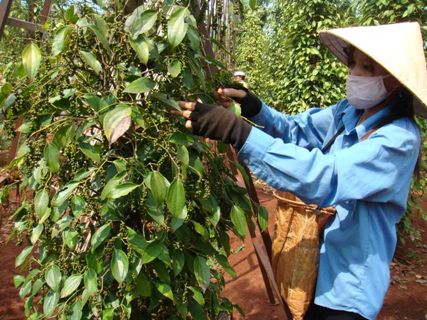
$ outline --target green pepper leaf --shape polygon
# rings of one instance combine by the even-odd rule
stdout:
[[[45,278],[46,282],[50,288],[56,292],[58,292],[60,287],[60,283],[62,278],[62,275],[60,270],[58,266],[54,265],[52,265],[48,270],[45,275]]]
[[[168,65],[168,72],[173,78],[177,77],[180,73],[182,68],[182,64],[179,60],[173,59]]]
[[[244,238],[245,238],[247,229],[247,222],[245,214],[243,210],[239,207],[235,205],[234,205],[231,210],[230,216],[236,232],[239,237]]]
[[[267,230],[268,224],[268,212],[266,208],[262,206],[259,206],[258,209],[258,220],[261,231],[263,231]]]
[[[113,254],[111,262],[111,269],[113,277],[120,283],[122,283],[125,279],[128,272],[129,267],[129,263],[128,259],[126,255],[123,251],[119,249],[114,249]]]
[[[149,51],[150,51],[148,42],[145,39],[141,38],[142,39],[138,38],[134,40],[130,39],[132,40],[129,41],[131,46],[135,51],[138,57],[142,63],[147,64],[149,60]]]
[[[70,295],[78,288],[80,284],[82,279],[82,275],[78,274],[74,274],[70,276],[65,280],[64,285],[61,291],[60,297],[63,298],[64,298]]]
[[[41,60],[41,53],[40,49],[34,42],[31,43],[25,47],[22,53],[22,62],[26,73],[28,77],[32,80],[34,79],[38,72],[40,66]]]
[[[69,35],[71,28],[68,26],[61,26],[60,28],[56,30],[52,45],[52,56],[56,56],[63,52],[63,50],[67,47]]]
[[[100,62],[98,61],[96,57],[93,53],[80,50],[79,52],[81,57],[84,62],[88,65],[98,74],[102,71],[102,66]]]
[[[163,295],[173,301],[174,301],[174,296],[170,286],[168,284],[164,283],[157,283],[155,284],[158,291]]]
[[[194,260],[193,265],[194,269],[194,273],[196,277],[196,279],[202,289],[205,290],[208,286],[210,282],[210,278],[211,276],[209,267],[206,259],[200,256],[197,256]]]
[[[44,189],[36,193],[34,200],[34,209],[39,218],[41,218],[45,213],[48,207],[49,197],[48,192]]]
[[[59,296],[58,292],[50,290],[46,296],[44,297],[43,306],[43,312],[46,317],[49,317],[55,309],[57,306],[59,300]]]
[[[150,31],[155,24],[157,19],[157,12],[151,9],[145,10],[143,6],[139,6],[141,7],[136,8],[132,14],[126,19],[125,26],[125,31],[130,33],[134,40],[139,35]]]
[[[167,201],[166,199],[167,206],[173,217],[176,218],[185,219],[183,215],[185,204],[185,191],[183,183],[179,178],[175,178],[169,188],[167,195]]]
[[[168,41],[173,49],[180,44],[184,38],[187,32],[188,28],[188,23],[185,22],[185,19],[191,14],[187,8],[180,6],[175,6],[171,16],[170,17],[167,25],[168,35]]]
[[[56,144],[52,143],[48,143],[45,148],[44,151],[44,158],[50,171],[53,173],[55,173],[59,171],[59,166],[60,168],[59,161],[59,149]]]
[[[87,294],[90,296],[92,296],[97,290],[97,275],[95,271],[91,268],[90,268],[85,272],[84,277],[84,281],[85,289],[87,290]]]
[[[142,77],[132,82],[125,87],[124,92],[137,94],[140,93],[144,93],[149,91],[155,87],[156,83],[152,80],[146,77]]]
[[[108,238],[112,229],[110,225],[110,224],[107,223],[98,229],[93,236],[91,240],[92,252]]]
[[[37,226],[33,228],[32,233],[30,240],[32,244],[35,244],[38,240],[43,231],[44,228],[43,224],[38,224]]]
[[[16,259],[15,263],[15,267],[19,267],[24,262],[28,255],[32,252],[33,246],[29,246],[22,250],[22,251],[18,256]]]

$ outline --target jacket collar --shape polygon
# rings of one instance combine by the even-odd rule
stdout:
[[[348,107],[344,110],[342,119],[344,126],[344,131],[346,135],[352,134],[354,132],[356,133],[359,140],[363,138],[368,131],[374,128],[377,123],[384,117],[390,114],[392,108],[396,101],[391,102],[379,111],[365,120],[361,125],[356,125],[363,113],[363,110],[359,110],[355,108],[347,101]]]

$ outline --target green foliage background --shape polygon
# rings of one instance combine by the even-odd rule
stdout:
[[[294,113],[301,112],[312,106],[326,107],[336,102],[344,97],[344,85],[347,72],[345,67],[334,58],[320,42],[318,35],[319,31],[348,24],[348,13],[339,1],[274,1],[271,6],[267,9],[246,13],[243,31],[238,43],[237,60],[237,68],[247,71],[249,84],[266,103],[288,113]],[[253,31],[253,37],[249,36],[249,30]],[[244,61],[250,61],[255,63],[249,63]],[[267,15],[265,19],[262,14]]]

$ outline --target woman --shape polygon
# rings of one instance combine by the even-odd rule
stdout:
[[[186,125],[194,134],[231,143],[238,151],[239,158],[245,162],[255,175],[277,189],[292,192],[308,203],[314,203],[322,207],[335,206],[337,214],[326,224],[321,242],[319,268],[314,302],[307,315],[307,319],[375,319],[381,308],[390,281],[389,268],[396,246],[396,224],[405,211],[411,178],[420,153],[420,133],[413,119],[414,111],[425,118],[427,114],[427,74],[420,28],[416,22],[391,25],[337,29],[321,32],[321,39],[340,60],[348,65],[347,98],[326,109],[313,108],[294,116],[286,116],[268,107],[249,91],[228,88],[218,90],[221,95],[232,98],[241,104],[243,116],[260,126],[254,127],[222,107],[190,102],[179,102],[184,111],[180,114],[187,119]]]

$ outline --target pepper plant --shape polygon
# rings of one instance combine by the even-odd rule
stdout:
[[[126,17],[118,3],[103,12],[85,7],[67,9],[62,18],[53,22],[54,30],[48,33],[47,41],[30,43],[22,52],[22,63],[11,64],[4,73],[8,81],[2,86],[2,106],[6,122],[23,121],[19,129],[23,138],[16,158],[9,167],[19,169],[22,175],[23,202],[15,213],[15,230],[25,247],[16,259],[16,266],[23,272],[13,278],[25,303],[25,314],[28,319],[214,319],[223,312],[232,312],[233,305],[221,295],[224,271],[236,275],[227,259],[230,253],[228,230],[243,238],[246,234],[247,220],[252,205],[244,189],[236,185],[232,173],[224,164],[223,154],[187,131],[181,118],[170,116],[169,111],[178,108],[176,100],[201,98],[208,102],[218,83],[206,82],[202,65],[213,61],[204,59],[195,20],[186,6],[171,2],[155,1],[143,4]]]

